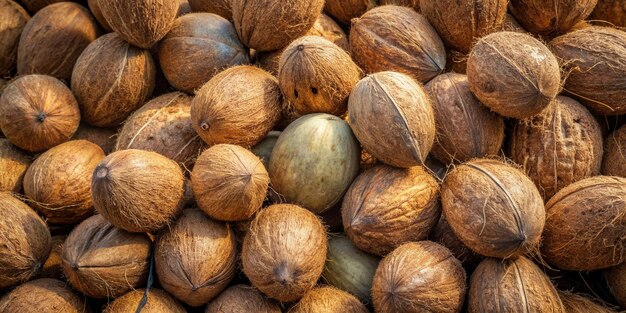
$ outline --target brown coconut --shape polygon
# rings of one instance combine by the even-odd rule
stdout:
[[[480,39],[470,53],[467,63],[467,74],[471,90],[482,103],[498,114],[519,119],[523,119],[540,113],[553,101],[560,90],[560,71],[558,62],[552,53],[538,40],[526,34],[511,32],[497,32]]]
[[[0,171],[3,175],[0,175],[0,191],[19,192],[22,187],[22,183],[24,175],[32,162],[32,158],[27,154],[14,146],[6,139],[0,137]]]
[[[86,48],[76,63],[73,74],[72,89],[79,103],[84,121],[94,126],[105,127],[113,127],[118,125],[147,100],[152,93],[155,87],[156,67],[149,51],[132,46],[126,42],[116,33],[111,33],[101,37]]]
[[[179,0],[179,4],[177,13],[177,17],[181,17],[182,16],[193,12],[189,3],[187,0]]]
[[[84,298],[76,294],[61,280],[47,278],[43,278],[24,283],[0,299],[0,313],[23,312],[54,313],[56,312],[71,313],[88,313],[90,310]]]
[[[381,262],[374,277],[372,289],[372,299],[375,310],[379,313],[385,313],[404,312],[408,313],[427,312],[460,312],[465,298],[466,286],[466,274],[461,264],[451,253],[448,249],[438,244],[428,241],[421,241],[404,244],[386,256]]]
[[[559,296],[565,308],[565,312],[570,313],[612,313],[616,312],[616,311],[599,303],[592,298],[588,296],[582,295],[566,292],[559,291]]]
[[[51,236],[51,250],[49,255],[42,267],[41,271],[37,277],[40,278],[45,278],[64,279],[63,272],[61,256],[62,248],[64,242],[66,237],[62,235]]]
[[[523,28],[515,18],[514,16],[508,13],[507,13],[505,17],[504,23],[502,25],[502,31],[506,31],[523,33],[527,33],[526,29]]]
[[[81,122],[77,130],[72,138],[74,140],[78,140],[80,139],[89,141],[98,145],[107,154],[113,151],[116,141],[116,137],[117,129],[113,128],[109,128],[95,127]]]
[[[548,277],[540,268],[527,258],[521,256],[517,259],[503,260],[488,258],[482,261],[471,276],[469,289],[467,297],[468,307],[467,313],[494,312],[499,311],[504,312],[545,312],[562,313],[566,312],[561,302],[557,291]]]
[[[92,298],[114,298],[142,285],[146,282],[149,267],[151,248],[150,238],[146,234],[136,233],[131,233],[115,227],[99,214],[87,219],[74,228],[65,241],[62,250],[61,258],[64,273],[73,288]]]
[[[545,229],[543,235],[542,250],[545,260],[560,269],[566,270],[589,271],[615,266],[623,262],[626,258],[626,195],[626,178],[612,176],[597,176],[576,182],[562,189],[546,203],[547,216]]]
[[[593,0],[545,0],[540,2],[531,0],[511,0],[509,6],[511,12],[524,27],[528,31],[545,36],[552,36],[565,33],[580,21],[586,19],[592,12],[597,3],[603,1]]]
[[[22,202],[12,196],[11,193],[2,191],[0,194],[0,213],[2,217],[0,220],[0,289],[14,286],[27,281],[38,273],[48,256],[51,250],[51,238],[50,233],[45,223],[32,209]]]
[[[163,290],[151,288],[147,293],[147,300],[145,304],[141,309],[141,313],[185,313],[187,312],[184,307],[173,298],[173,297]],[[127,293],[108,304],[103,313],[136,313],[146,294],[146,289],[137,289]]]
[[[306,293],[298,303],[288,311],[291,313],[369,313],[369,310],[353,295],[344,291],[328,286],[322,286],[313,289]]]
[[[594,26],[575,31],[553,39],[550,43],[550,47],[553,52],[560,60],[565,69],[567,76],[564,89],[587,106],[595,113],[606,115],[617,115],[626,114],[626,32],[614,28]]]
[[[179,90],[192,94],[223,69],[233,66],[249,63],[248,49],[239,41],[235,28],[228,20],[216,14],[204,13],[194,13],[182,16],[175,21],[173,27],[160,42],[158,52],[159,62],[165,76],[172,86]]]
[[[261,313],[282,313],[280,306],[272,300],[265,298],[262,294],[252,287],[250,286],[240,284],[229,287],[225,290],[207,306],[205,313],[248,313],[252,312]]]
[[[626,27],[626,2],[619,0],[598,0],[594,10],[590,16],[590,20],[599,21],[605,21],[610,23],[617,27]]]
[[[63,0],[19,0],[19,3],[26,9],[31,13],[33,13],[33,14],[37,12],[45,7],[58,2],[63,2]]]
[[[275,145],[281,133],[280,131],[270,131],[267,136],[256,145],[251,148],[251,152],[255,154],[262,162],[266,169],[269,167],[269,160]]]
[[[91,12],[95,18],[102,27],[102,28],[108,32],[111,32],[112,30],[111,26],[108,23],[102,14],[100,7],[98,3],[98,0],[88,0],[88,7]]]
[[[36,74],[46,74],[66,81],[70,80],[75,63],[85,48],[98,37],[99,33],[97,21],[86,8],[78,4],[70,2],[62,2],[48,6],[40,11],[31,18],[24,28],[19,42],[17,60],[17,71],[19,75]]]
[[[156,152],[186,166],[190,169],[198,155],[204,147],[203,141],[199,137],[194,130],[191,123],[190,114],[191,103],[193,98],[181,92],[172,92],[153,99],[145,104],[128,118],[119,132],[115,146],[115,150],[136,149],[152,151]]]
[[[393,5],[404,6],[409,7],[414,9],[415,11],[420,12],[420,0],[379,0],[379,4],[382,5]]]
[[[17,58],[17,50],[20,36],[26,24],[29,20],[30,16],[22,6],[12,0],[0,0],[0,75],[7,75],[15,66]]]
[[[471,268],[477,265],[483,258],[483,257],[469,249],[454,233],[443,215],[442,215],[436,225],[432,230],[429,236],[429,240],[440,244],[449,249],[454,256],[467,268]]]
[[[425,88],[431,96],[437,128],[437,136],[431,153],[443,163],[448,164],[455,162],[464,162],[474,158],[495,155],[499,154],[504,138],[504,123],[503,118],[492,112],[479,101],[471,92],[466,74],[447,73],[438,76],[426,84]]]
[[[623,262],[619,265],[608,269],[604,271],[604,276],[611,292],[615,298],[622,307],[626,307],[626,263]]]
[[[350,24],[353,18],[357,18],[364,14],[367,10],[370,4],[370,0],[326,0],[325,2],[324,11],[330,16],[336,20],[344,24]]]
[[[356,63],[367,73],[374,73],[382,71],[394,71],[406,74],[421,82],[426,82],[444,71],[446,64],[446,54],[443,42],[435,30],[430,24],[427,19],[410,8],[389,5],[375,8],[367,12],[360,18],[353,20],[349,38],[352,55]]]
[[[356,84],[350,96],[348,107],[349,123],[364,149],[381,162],[397,167],[402,167],[406,168],[423,164],[434,142],[435,136],[435,118],[430,98],[422,86],[406,75],[393,72],[380,72],[366,77]]]
[[[0,128],[3,134],[16,146],[30,152],[41,152],[69,140],[78,128],[81,117],[76,99],[70,90],[59,80],[49,76],[41,75],[25,75],[11,82],[2,93],[0,100]]]
[[[602,167],[602,174],[610,176],[617,176],[626,177],[626,126],[622,126],[607,137]]]
[[[487,159],[476,159],[458,166],[446,176],[442,186],[441,200],[445,217],[457,237],[472,250],[482,255],[501,258],[513,258],[538,249],[545,220],[545,211],[541,195],[533,183],[521,170],[500,161]]]
[[[313,213],[295,205],[284,204],[273,205],[259,212],[251,224],[243,243],[242,259],[243,271],[255,287],[268,296],[283,302],[294,301],[300,298],[315,285],[322,273],[327,253],[327,241],[325,229],[319,219]]]
[[[83,140],[74,140],[59,145],[39,155],[28,169],[24,177],[24,193],[32,202],[33,207],[39,211],[51,224],[73,224],[81,221],[93,213],[93,202],[91,196],[91,183],[93,171],[105,155],[101,148],[96,144]]]
[[[203,140],[210,145],[223,143],[240,145],[246,147],[251,147],[260,141],[274,126],[279,119],[281,114],[282,98],[277,79],[262,69],[251,66],[242,65],[230,68],[216,75],[198,91],[191,104],[191,114],[192,126]]]
[[[221,16],[227,19],[227,20],[232,21],[232,0],[209,0],[211,1],[203,0],[188,0],[189,4],[191,8],[194,12],[206,12],[216,14]]]

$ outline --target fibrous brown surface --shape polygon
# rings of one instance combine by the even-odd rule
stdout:
[[[233,0],[189,0],[189,4],[191,8],[194,12],[204,12],[213,13],[221,16],[231,21],[232,21],[232,4]]]
[[[186,313],[185,308],[166,292],[162,290],[151,288],[147,294],[147,302],[140,312],[145,313]],[[129,292],[109,303],[103,313],[136,313],[139,306],[146,293],[146,289],[138,289]]]
[[[545,36],[552,36],[565,33],[580,21],[586,19],[592,12],[597,3],[603,1],[593,0],[545,0],[541,1],[527,0],[511,0],[509,6],[511,12],[524,27],[528,31]]]
[[[43,278],[24,283],[0,299],[0,312],[4,313],[19,312],[28,312],[51,313],[55,312],[74,313],[89,313],[90,311],[84,298],[76,294],[61,280],[47,278]]]
[[[27,154],[23,151],[12,145],[9,140],[0,137],[0,171],[2,174],[0,177],[0,191],[19,192],[22,188],[22,184],[23,178],[28,168],[32,162],[32,157]]]
[[[321,286],[308,291],[297,304],[288,311],[291,313],[369,313],[368,309],[353,295],[344,291],[328,286]]]
[[[12,0],[0,0],[0,75],[5,75],[9,73],[9,71],[15,67],[17,58],[17,51],[21,33],[30,18],[30,15],[19,4]]]
[[[595,20],[606,21],[613,24],[617,27],[626,27],[626,2],[619,0],[598,0],[594,10],[590,17],[591,20]]]
[[[622,126],[607,137],[605,151],[603,159],[602,174],[610,176],[617,176],[626,177],[626,126]]]
[[[264,296],[257,290],[253,287],[246,285],[239,284],[239,285],[232,286],[223,291],[219,296],[209,303],[204,313],[248,313],[252,312],[263,313],[282,313],[281,309],[276,301],[269,299]]]

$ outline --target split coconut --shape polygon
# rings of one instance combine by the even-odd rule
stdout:
[[[276,302],[266,298],[257,290],[250,286],[240,284],[229,287],[225,290],[207,306],[205,313],[248,313],[252,312],[259,313],[281,313],[281,306]]]
[[[187,313],[186,309],[170,295],[162,290],[158,289],[152,288],[147,291],[144,289],[139,289],[131,291],[116,299],[108,304],[103,313],[136,313],[141,305],[140,313]],[[141,304],[147,293],[147,300],[142,307]]]
[[[206,12],[215,14],[219,15],[228,20],[232,22],[232,0],[214,0],[210,1],[202,0],[188,0],[189,4],[191,8],[194,12]]]
[[[621,127],[608,136],[606,140],[606,144],[602,168],[602,174],[610,176],[617,176],[626,177],[626,126],[621,126]]]
[[[325,2],[324,11],[330,16],[340,22],[347,25],[351,23],[352,19],[357,18],[364,14],[367,10],[370,3],[375,1],[365,0],[326,0]]]
[[[17,51],[21,33],[29,20],[30,16],[23,7],[13,0],[0,0],[0,76],[6,76],[15,66],[17,58]]]
[[[545,36],[553,36],[565,33],[580,21],[585,20],[592,12],[597,3],[604,1],[592,0],[546,0],[539,2],[531,0],[511,0],[509,7],[511,12],[524,27],[528,31]]]
[[[308,291],[297,304],[288,311],[291,313],[367,313],[370,311],[356,297],[344,291],[328,286],[321,286]]]
[[[0,313],[23,312],[54,313],[56,312],[71,313],[85,313],[90,311],[84,298],[74,293],[63,281],[54,279],[44,278],[24,283],[0,299]]]
[[[611,292],[615,298],[622,307],[626,307],[626,263],[621,263],[620,265],[610,268],[604,271],[604,276]]]
[[[0,177],[0,191],[19,192],[22,188],[23,178],[28,168],[32,162],[32,158],[27,154],[13,145],[6,138],[0,138],[0,171],[2,174]]]
[[[626,27],[626,2],[619,0],[598,0],[594,10],[590,16],[590,20],[599,21],[605,21],[610,23],[617,27]]]

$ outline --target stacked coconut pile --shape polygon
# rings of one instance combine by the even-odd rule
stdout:
[[[615,312],[626,307],[626,110],[626,31],[626,4],[612,0],[379,0],[90,0],[86,3],[49,0],[0,0],[0,131],[0,313],[47,312],[291,312],[348,313],[359,312]]]

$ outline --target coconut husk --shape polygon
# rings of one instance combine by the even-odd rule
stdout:
[[[76,132],[72,138],[74,140],[86,140],[96,144],[107,154],[113,151],[116,141],[116,137],[117,129],[113,128],[107,128],[97,127],[91,126],[85,123],[81,123],[78,128]]]
[[[353,18],[357,18],[364,14],[367,11],[370,0],[328,0],[325,1],[324,10],[327,14],[336,20],[344,24],[348,24],[349,25]]]
[[[280,131],[270,131],[266,137],[256,145],[251,148],[251,152],[255,154],[262,162],[266,169],[269,167],[269,160],[275,145],[281,133]]]
[[[612,24],[617,27],[626,27],[626,3],[620,0],[598,0],[596,6],[589,19],[595,21],[604,21]]]
[[[566,292],[559,291],[559,296],[565,308],[565,312],[570,313],[611,313],[616,311],[611,308],[605,306],[598,303],[592,298],[588,296],[582,295]]]
[[[74,313],[87,313],[91,312],[85,300],[67,287],[65,282],[55,279],[43,278],[24,283],[0,299],[0,312],[4,313],[17,312],[30,312],[51,313],[55,312]]]
[[[24,175],[32,162],[32,157],[14,146],[6,139],[0,137],[0,171],[3,175],[0,175],[0,191],[19,192],[22,188],[22,183]]]
[[[593,0],[550,0],[538,2],[531,0],[511,0],[509,7],[510,11],[525,28],[531,32],[545,36],[553,36],[565,33],[580,21],[586,19],[592,12],[597,3],[603,1]]]
[[[379,4],[382,5],[393,5],[404,6],[409,7],[414,9],[415,11],[420,12],[420,0],[379,0]]]
[[[202,0],[188,0],[189,4],[194,12],[206,12],[216,14],[221,16],[225,18],[230,21],[232,21],[232,0],[214,0],[210,1]]]
[[[151,288],[147,294],[147,300],[141,311],[143,313],[186,313],[186,309],[170,295],[163,290]],[[129,292],[110,303],[108,305],[104,311],[104,313],[136,313],[138,308],[144,297],[146,290],[144,289],[138,289]]]
[[[232,313],[247,313],[251,312],[264,313],[281,313],[281,308],[277,303],[270,299],[265,298],[262,294],[252,287],[250,286],[240,284],[238,285],[232,286],[223,291],[219,296],[209,303],[204,313],[223,313],[227,312]]]
[[[474,268],[483,258],[482,256],[474,252],[465,245],[454,233],[443,215],[442,215],[436,225],[432,230],[429,236],[429,240],[437,243],[449,249],[454,256],[463,264],[465,268]]]
[[[111,32],[112,30],[111,26],[108,23],[102,14],[102,13],[98,4],[98,0],[88,0],[88,7],[91,12],[102,28],[107,32]]]
[[[62,246],[65,240],[66,236],[61,235],[51,236],[51,250],[49,255],[42,267],[41,272],[36,276],[39,278],[51,278],[55,279],[64,280],[62,264],[61,258]]]
[[[523,28],[515,18],[514,16],[508,13],[506,13],[505,17],[504,22],[502,25],[502,31],[516,32],[523,33],[527,33],[527,30]]]
[[[291,313],[367,313],[370,311],[356,297],[344,291],[328,286],[321,286],[308,291],[297,304],[288,311]]]
[[[18,45],[22,31],[26,24],[29,20],[30,16],[22,6],[12,0],[0,0],[0,75],[7,75],[15,66],[17,58],[17,51]]]
[[[622,307],[626,307],[626,262],[619,265],[608,269],[604,271],[604,276],[611,292],[615,298]]]
[[[606,140],[605,152],[604,155],[602,169],[602,174],[609,176],[617,176],[626,177],[626,126],[621,126],[621,127],[608,136]]]
[[[448,249],[438,244],[428,241],[419,241],[405,244],[399,247],[384,258],[381,262],[374,277],[372,289],[373,304],[376,311],[382,313],[405,312],[460,312],[465,298],[466,284],[466,274],[461,264],[451,253]]]
[[[447,54],[446,67],[447,65],[446,72],[452,72],[465,75],[467,66],[467,56],[461,52],[453,50],[449,50]],[[436,76],[438,77],[444,75],[443,74]]]

